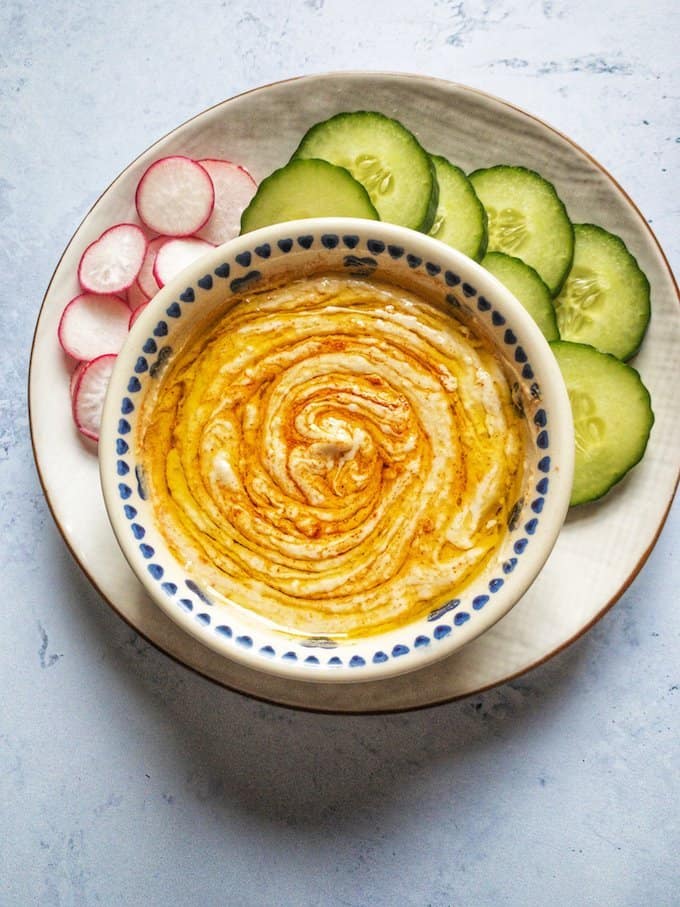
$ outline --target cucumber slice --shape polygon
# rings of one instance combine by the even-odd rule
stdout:
[[[483,257],[487,243],[487,219],[485,211],[465,173],[458,167],[452,164],[445,157],[432,155],[439,191],[439,200],[433,224],[428,234],[434,237],[478,261]]]
[[[338,114],[310,128],[293,155],[293,159],[320,158],[347,169],[366,189],[382,220],[427,232],[432,225],[437,205],[438,190],[434,167],[428,155],[413,134],[400,123],[377,112],[359,111]]]
[[[380,219],[363,186],[355,180],[347,170],[322,160],[293,160],[263,180],[254,196],[241,216],[241,234],[246,233],[263,226],[303,218],[330,216],[356,217],[374,220]]]
[[[621,239],[600,227],[590,224],[574,225],[575,237],[574,260],[564,286],[555,301],[558,325],[562,339],[585,343],[625,360],[631,357],[640,346],[650,318],[650,288],[648,280]]]
[[[481,261],[482,266],[501,281],[531,315],[548,341],[560,340],[554,306],[547,286],[535,270],[518,258],[499,252],[489,252]]]
[[[650,397],[637,371],[612,355],[603,353],[588,345],[561,341],[551,344],[567,388],[573,413],[576,444],[575,469],[571,500],[572,506],[599,499],[632,468],[643,456],[654,420]]]
[[[518,257],[536,270],[554,296],[559,292],[571,265],[574,245],[573,230],[564,205],[551,184],[536,172],[522,167],[499,165],[470,173],[470,180],[488,215],[488,251],[499,251]]]

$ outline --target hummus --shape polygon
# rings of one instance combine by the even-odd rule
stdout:
[[[402,625],[442,605],[481,571],[505,534],[512,509],[521,495],[527,436],[525,419],[513,404],[508,380],[488,341],[446,310],[397,288],[362,280],[326,275],[239,297],[222,315],[194,331],[168,365],[145,400],[137,443],[160,531],[178,560],[214,602],[228,601],[289,634],[344,638],[365,635]]]

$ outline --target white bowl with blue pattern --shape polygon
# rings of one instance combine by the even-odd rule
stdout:
[[[278,224],[239,237],[199,259],[159,292],[138,318],[116,363],[105,402],[99,446],[100,476],[109,519],[125,557],[155,603],[184,630],[216,652],[265,672],[311,682],[345,682],[373,680],[412,671],[444,657],[485,631],[511,609],[535,579],[553,548],[567,512],[573,473],[574,437],[568,396],[553,354],[533,320],[508,290],[478,264],[433,238],[386,223],[340,218],[324,218]],[[294,278],[311,273],[334,271],[365,275],[437,298],[461,311],[490,337],[522,393],[537,401],[530,422],[533,477],[505,537],[489,565],[465,589],[453,590],[447,604],[402,627],[346,643],[280,634],[240,608],[213,602],[198,580],[173,557],[155,523],[153,500],[148,499],[133,441],[141,402],[192,322],[240,291],[264,287],[273,275]]]

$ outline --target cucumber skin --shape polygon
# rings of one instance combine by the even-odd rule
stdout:
[[[651,396],[640,375],[638,370],[609,353],[603,353],[591,345],[563,340],[557,340],[549,344],[555,355],[559,365],[559,351],[581,350],[593,352],[599,356],[609,359],[619,367],[625,368],[636,375],[649,413],[649,421],[647,435],[638,456],[615,474],[608,486],[601,491],[594,494],[577,495],[572,489],[572,496],[570,500],[570,507],[599,501],[617,484],[643,459],[655,420],[655,416],[651,403]]]
[[[487,251],[488,239],[488,217],[485,209],[478,197],[469,179],[461,168],[451,163],[448,159],[441,155],[435,155],[431,154],[430,158],[433,164],[436,182],[439,184],[437,173],[437,163],[444,167],[457,172],[467,183],[472,198],[476,199],[480,214],[482,223],[482,236],[474,255],[470,256],[476,261],[480,263]],[[439,206],[439,201],[441,197],[441,187],[439,186],[437,203],[433,220],[433,226]]]
[[[554,287],[548,286],[553,299],[558,296],[562,289],[572,266],[575,242],[574,237],[574,228],[563,201],[555,189],[554,184],[543,176],[539,172],[523,166],[510,164],[498,164],[490,167],[476,169],[467,175],[474,187],[474,177],[488,171],[503,169],[507,169],[537,177],[551,189],[567,222],[571,227],[571,253],[561,278]],[[487,249],[487,251],[504,251],[493,249]],[[534,266],[527,262],[535,270],[538,270]],[[548,285],[543,276],[539,274],[544,281]]]
[[[430,197],[429,205],[422,223],[418,228],[419,232],[427,234],[431,228],[434,222],[439,201],[439,187],[434,164],[429,154],[425,153],[427,155],[432,181],[432,189]]]
[[[574,249],[576,245],[576,238],[579,232],[593,232],[606,235],[608,241],[617,246],[630,258],[633,265],[642,279],[642,283],[646,293],[646,321],[637,341],[621,355],[616,357],[625,362],[634,357],[642,345],[651,317],[651,288],[646,274],[640,267],[638,262],[621,237],[596,224],[587,223],[574,224],[575,238]],[[570,267],[562,288],[566,285],[572,268]],[[579,343],[582,341],[576,340],[570,342]]]
[[[431,190],[428,205],[420,224],[412,228],[420,232],[428,233],[434,221],[438,204],[439,191],[435,168],[430,156],[420,143],[414,134],[401,122],[395,118],[388,117],[378,111],[359,110],[347,112],[341,112],[314,124],[306,131],[292,155],[290,161],[307,156],[301,153],[304,146],[317,130],[328,127],[332,123],[344,119],[356,117],[376,117],[395,125],[409,135],[415,145],[421,152],[427,162],[431,179]]]

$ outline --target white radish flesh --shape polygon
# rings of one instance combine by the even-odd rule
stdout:
[[[86,364],[80,375],[74,390],[73,401],[73,415],[77,428],[83,435],[92,440],[98,441],[104,400],[116,357],[115,355],[105,355],[96,358],[92,361]]]
[[[212,244],[203,240],[195,238],[187,238],[185,239],[174,239],[164,243],[157,253],[153,270],[155,279],[161,287],[169,282],[187,266],[213,248]]]
[[[193,160],[183,156],[169,156],[156,161],[145,172],[138,183],[135,200],[139,217],[152,230],[160,234],[177,237],[189,236],[201,228],[208,220],[213,210],[215,195],[212,182],[206,170]]]
[[[241,215],[256,192],[257,185],[251,175],[242,167],[229,161],[216,159],[206,159],[197,161],[208,173],[213,183],[215,194],[214,209],[207,223],[197,231],[196,235],[216,245],[223,243],[239,235]]]
[[[127,335],[130,310],[126,302],[118,296],[86,293],[77,296],[68,303],[63,312],[58,329],[58,337],[64,351],[75,359],[89,361],[106,354],[117,354],[121,348]]]
[[[135,280],[139,272],[146,253],[147,239],[140,227],[134,224],[125,223],[115,225],[107,230],[94,242],[89,245],[81,257],[78,270],[78,278],[83,289],[87,292],[103,294],[113,294],[125,291]]]

